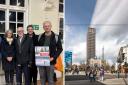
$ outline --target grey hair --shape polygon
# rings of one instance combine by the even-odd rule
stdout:
[[[13,37],[13,31],[9,29],[10,30],[6,30],[5,33],[4,37],[6,38],[7,37],[7,33],[10,32],[12,33],[12,39]]]
[[[44,20],[43,25],[46,23],[49,23],[52,27],[52,25],[51,21],[45,21]]]

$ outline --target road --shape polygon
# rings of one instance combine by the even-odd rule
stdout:
[[[99,73],[97,76],[97,81],[95,82],[90,82],[90,81],[85,79],[85,74],[86,73],[82,72],[78,75],[77,74],[73,75],[71,73],[67,74],[66,73],[65,80],[66,80],[65,85],[128,85],[128,78],[124,78],[124,74],[120,74],[120,78],[117,78],[116,74],[106,73],[105,74],[104,78],[105,80],[104,81],[100,81],[99,78]]]

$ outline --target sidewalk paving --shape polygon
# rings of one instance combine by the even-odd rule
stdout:
[[[5,85],[5,79],[4,75],[0,75],[0,85]],[[54,84],[57,85],[63,85],[63,78],[58,78],[56,83]],[[41,85],[39,80],[38,79],[38,84],[36,85]],[[14,75],[14,81],[16,84],[16,79]],[[47,83],[46,85],[48,85]]]
[[[125,79],[125,78],[120,78],[118,79],[118,78],[115,78],[115,79],[107,79],[103,81],[100,81],[100,82],[102,82],[103,84],[105,84],[105,85],[128,85],[128,79]],[[99,81],[99,80],[98,81]]]
[[[107,79],[103,81],[97,80],[99,81],[93,82],[88,81],[90,80],[81,80],[71,81],[67,81],[66,80],[65,85],[128,85],[128,79],[120,78],[119,79],[115,78],[116,79]]]

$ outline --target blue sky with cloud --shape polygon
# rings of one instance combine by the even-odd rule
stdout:
[[[96,2],[96,0],[65,0],[65,49],[68,50],[74,51],[72,52],[76,55],[78,56],[75,58],[73,58],[73,62],[79,62],[84,60],[85,62],[86,56],[86,38],[87,28],[89,27],[91,20],[94,10]]]
[[[75,24],[73,25],[83,25],[88,24],[86,25],[90,24],[91,20],[94,10],[96,2],[96,0],[65,0],[65,22],[66,20],[65,24],[71,25]]]
[[[123,46],[127,45],[128,41],[128,35],[127,37],[128,31],[128,9],[125,8],[127,8],[128,0],[118,0],[120,1],[114,0],[65,0],[65,50],[72,50],[75,55],[75,57],[73,57],[73,62],[77,63],[80,62],[84,61],[86,58],[86,45],[87,29],[89,26],[95,28],[96,28],[96,56],[101,57],[102,53],[102,49],[104,45],[104,50],[105,58],[110,64],[114,64],[112,63],[116,62],[116,58],[117,58],[120,47]]]

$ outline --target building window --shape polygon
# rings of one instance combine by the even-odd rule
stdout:
[[[9,21],[16,22],[16,12],[10,11],[9,14]]]
[[[0,31],[1,32],[5,32],[5,22],[0,22],[0,28],[1,26]]]
[[[16,21],[20,22],[23,22],[24,20],[23,19],[24,13],[22,12],[18,12],[17,14],[17,18],[18,20]]]
[[[9,23],[9,29],[11,29],[15,34],[16,32],[16,23]]]
[[[6,5],[3,7],[1,5],[0,14],[0,34],[4,34],[5,30],[11,29],[15,34],[17,34],[16,30],[17,32],[17,27],[20,26],[24,26],[24,22],[25,14],[26,12],[25,7],[21,8],[20,7],[24,6],[25,2],[25,0],[9,0],[11,1],[7,1],[7,4],[9,4],[13,6],[17,6],[18,10],[15,8],[11,8],[13,7],[9,8],[11,7]],[[6,0],[0,0],[0,4],[3,3],[4,3],[4,1],[6,2]]]
[[[63,4],[59,4],[59,12],[63,12]]]
[[[10,0],[10,5],[17,6],[19,6],[24,7],[25,1],[26,0]]]
[[[63,3],[63,0],[59,0],[60,3]]]
[[[0,11],[0,21],[5,21],[5,11],[1,10]]]
[[[59,3],[59,12],[63,12],[63,3],[64,5],[63,0],[60,0]]]
[[[10,0],[10,5],[16,6],[17,4],[17,0]]]
[[[0,32],[5,32],[5,11],[4,10],[0,10]]]
[[[23,23],[17,23],[17,27],[23,26],[22,27],[24,26]]]
[[[62,40],[63,38],[63,18],[60,18],[59,26],[60,30],[59,28],[59,34]],[[64,5],[63,0],[59,0],[59,12],[62,13],[63,13],[63,7]]]
[[[24,7],[24,0],[18,0],[18,6]]]
[[[63,18],[60,18],[60,29],[63,29]]]
[[[0,0],[0,4],[5,4],[5,0]]]
[[[24,18],[24,12],[10,11],[9,14],[9,29],[11,29],[15,34],[16,32],[16,28],[20,26],[23,26]]]
[[[63,38],[63,18],[60,18],[60,24],[59,29],[60,27],[59,32],[59,34],[62,40]]]

